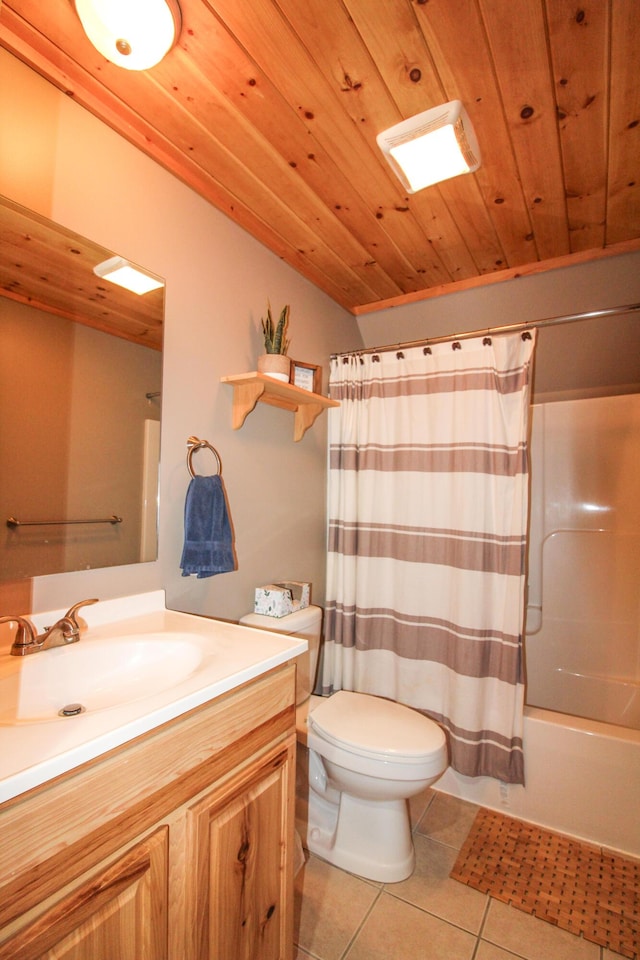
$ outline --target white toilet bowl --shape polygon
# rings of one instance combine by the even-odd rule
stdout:
[[[297,701],[298,742],[309,751],[301,757],[305,775],[298,777],[298,792],[304,794],[305,817],[296,824],[309,851],[348,871],[379,882],[395,882],[407,878],[414,870],[415,858],[407,800],[435,781],[447,767],[446,736],[437,724],[411,708],[372,695],[341,691],[327,698],[308,695],[313,688],[318,655],[322,612],[317,606],[278,619],[249,613],[240,620],[243,624],[305,637],[309,643],[309,658],[299,657]]]
[[[366,878],[384,882],[395,882],[407,878],[414,870],[415,858],[407,799],[419,793],[438,778],[447,767],[446,739],[440,727],[414,710],[388,700],[364,694],[340,691],[309,712],[307,742],[309,750],[309,810],[306,840],[309,849],[334,864]]]

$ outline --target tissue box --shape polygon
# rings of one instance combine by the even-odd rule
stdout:
[[[310,582],[286,581],[266,585],[256,588],[255,593],[254,609],[255,613],[279,618],[308,607],[310,602]]]

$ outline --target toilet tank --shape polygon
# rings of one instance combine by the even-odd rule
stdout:
[[[322,608],[311,605],[303,609],[279,618],[251,613],[240,618],[239,623],[246,626],[282,633],[308,640],[309,651],[297,658],[296,704],[299,705],[308,699],[314,686],[318,660],[322,621]]]

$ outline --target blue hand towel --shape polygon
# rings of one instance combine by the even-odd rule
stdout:
[[[184,520],[185,536],[181,562],[182,576],[196,575],[199,579],[235,570],[235,561],[231,529],[221,477],[216,476],[196,476],[191,480],[186,495]]]

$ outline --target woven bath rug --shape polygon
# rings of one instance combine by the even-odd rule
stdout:
[[[633,960],[638,960],[640,948],[640,860],[627,859],[593,846],[492,811],[481,808],[451,872],[451,877],[508,904]]]

